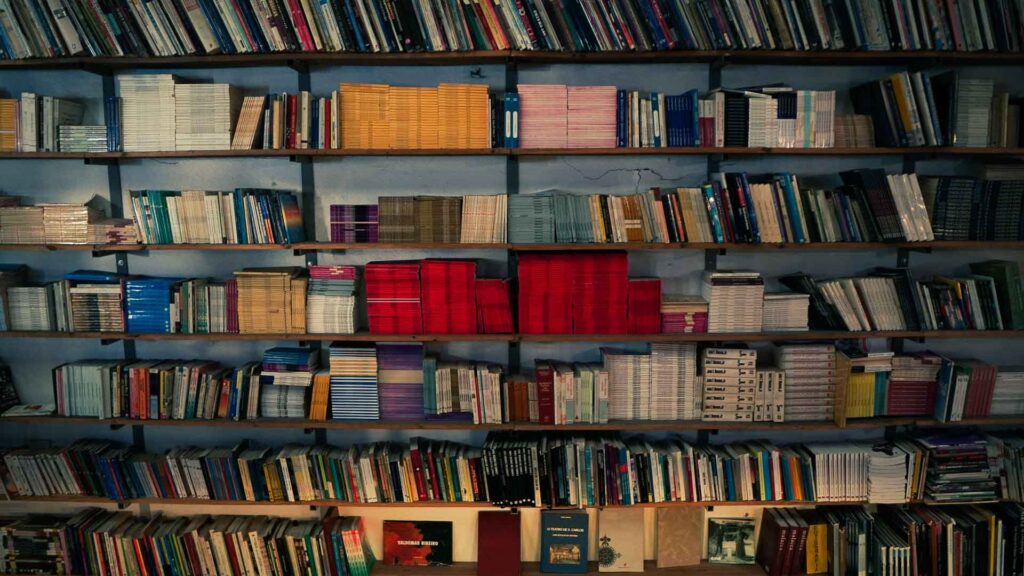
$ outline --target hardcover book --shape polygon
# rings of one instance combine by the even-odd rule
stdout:
[[[755,564],[754,519],[737,519],[709,518],[708,523],[708,562],[714,564]]]
[[[547,573],[586,573],[589,549],[588,520],[587,512],[583,510],[547,510],[541,512],[541,571]]]
[[[417,566],[451,565],[453,545],[452,532],[452,523],[445,521],[384,521],[383,530],[383,563],[388,565]]]
[[[676,508],[657,508],[657,529],[656,564],[658,568],[664,568],[700,565],[702,557],[701,545],[703,541],[704,521],[704,509],[699,507],[680,507]]]
[[[638,508],[608,508],[600,510],[598,520],[599,527],[597,556],[600,572],[644,572],[644,511]],[[676,534],[677,539],[683,535]]]
[[[481,511],[478,516],[478,538],[477,571],[478,576],[519,576],[521,569],[521,518],[518,513],[503,511]]]

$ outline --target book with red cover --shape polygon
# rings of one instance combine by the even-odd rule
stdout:
[[[385,520],[383,524],[383,555],[382,560],[385,565],[410,566],[447,566],[452,564],[453,543],[452,532],[452,521],[397,521]]]
[[[514,331],[510,301],[510,288],[509,281],[504,279],[477,279],[476,284],[477,326],[478,333],[491,334],[506,334]]]
[[[503,511],[483,511],[478,513],[478,538],[477,571],[478,576],[518,576],[521,572],[521,518],[518,513]]]
[[[643,279],[629,279],[628,284],[628,320],[629,334],[655,334],[660,332],[661,324],[661,280],[656,278],[645,278]]]
[[[628,302],[628,258],[626,252],[599,252],[576,255],[574,268],[573,303],[573,332],[577,334],[623,334],[628,332],[627,316]]]
[[[518,311],[520,332],[527,334],[571,334],[573,330],[573,313],[572,301],[574,261],[570,253],[524,253],[519,255],[518,265],[519,269]]]
[[[367,313],[370,333],[387,334],[418,334],[423,332],[421,309],[420,262],[371,262],[366,265],[364,272],[364,279],[367,302]]]
[[[420,265],[421,291],[421,301],[424,333],[435,334],[473,334],[477,332],[476,291],[476,262],[471,260],[458,260],[426,259]]]

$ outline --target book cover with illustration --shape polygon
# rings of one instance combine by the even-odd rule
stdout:
[[[553,573],[587,573],[589,535],[588,530],[589,522],[587,512],[583,510],[562,511],[558,510],[549,510],[541,512],[541,571]]]
[[[385,521],[383,527],[383,562],[388,565],[414,566],[451,565],[453,548],[452,523],[445,521]]]

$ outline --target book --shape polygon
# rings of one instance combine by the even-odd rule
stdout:
[[[589,554],[588,517],[585,510],[546,510],[541,512],[540,535],[540,549],[541,571],[547,573],[586,573]]]
[[[754,519],[748,519],[708,518],[707,532],[708,536],[708,562],[712,564],[754,564],[754,551],[755,547],[754,534]]]
[[[644,515],[641,509],[603,509],[598,513],[597,557],[599,572],[644,572]]]
[[[445,521],[403,521],[385,520],[383,527],[383,553],[381,561],[386,565],[407,566],[450,566],[452,562],[453,545],[452,534],[452,523]]]
[[[704,512],[702,508],[659,508],[656,512],[657,529],[656,564],[658,568],[668,568],[700,565],[703,556],[702,552],[703,536],[705,527]],[[680,538],[680,534],[686,534],[688,537]]]
[[[480,511],[478,515],[478,525],[477,572],[478,576],[518,576],[521,572],[521,517],[517,512],[505,511]]]

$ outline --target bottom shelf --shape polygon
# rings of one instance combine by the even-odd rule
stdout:
[[[760,567],[753,565],[702,564],[697,566],[658,569],[653,561],[648,561],[642,574],[652,576],[764,576],[764,572]],[[377,563],[370,576],[421,576],[425,575],[448,576],[477,576],[476,563],[456,563],[452,566],[414,567],[385,566]],[[522,566],[521,576],[537,576],[548,573],[541,572],[539,562],[525,562]],[[597,563],[591,561],[587,575],[608,574],[610,572],[599,572]]]

